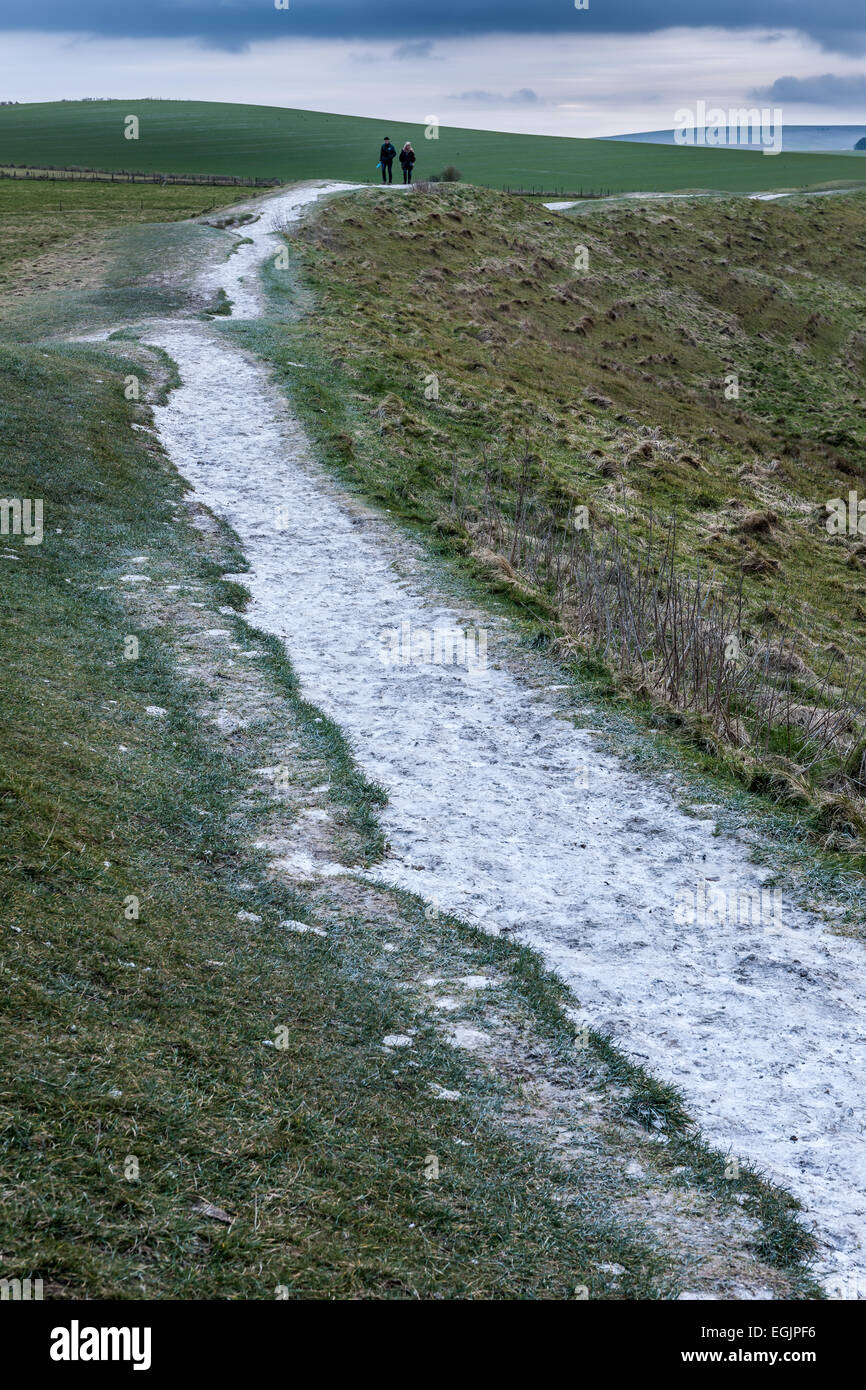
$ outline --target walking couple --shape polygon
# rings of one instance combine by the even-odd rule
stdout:
[[[393,183],[392,167],[394,159],[397,155],[397,150],[391,142],[390,137],[386,135],[380,150],[380,158],[378,167],[382,169],[382,182]],[[416,157],[412,144],[407,141],[398,155],[403,172],[403,184],[412,183],[412,172]]]

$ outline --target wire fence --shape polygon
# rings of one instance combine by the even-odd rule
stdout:
[[[606,198],[613,196],[613,191],[609,189],[599,190],[589,190],[569,191],[563,188],[546,189],[533,187],[529,188],[514,188],[507,186],[503,191],[514,196],[560,199],[586,200]]]
[[[144,184],[267,188],[279,186],[285,179],[203,173],[175,173],[101,169],[87,166],[27,166],[8,162],[0,166],[0,178],[87,182],[136,183]],[[565,188],[513,187],[509,185],[503,191],[511,195],[535,198],[587,200],[613,197],[613,191],[609,189],[569,190]]]
[[[80,166],[31,166],[8,163],[0,167],[0,178],[59,181],[129,183],[168,185],[247,187],[259,188],[279,186],[283,180],[276,178],[264,178],[209,174],[148,172],[125,170],[109,170]]]

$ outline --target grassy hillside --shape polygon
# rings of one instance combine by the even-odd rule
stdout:
[[[588,670],[645,703],[663,727],[680,727],[715,766],[801,815],[801,829],[863,866],[866,825],[863,697],[866,546],[859,534],[828,534],[826,502],[866,488],[864,311],[866,307],[866,196],[803,199],[785,205],[734,201],[601,208],[573,218],[497,194],[451,186],[397,200],[375,193],[331,201],[291,237],[316,293],[316,312],[271,334],[271,356],[310,363],[312,370],[285,369],[299,408],[340,467],[378,497],[433,532],[493,588],[509,595]]]
[[[782,154],[771,158],[749,152],[640,145],[478,131],[442,126],[438,141],[426,140],[422,125],[270,107],[135,99],[127,101],[49,103],[0,108],[0,163],[71,165],[169,172],[193,172],[279,178],[288,181],[322,177],[365,182],[378,179],[375,167],[383,134],[389,133],[397,144],[411,138],[418,154],[417,176],[434,174],[450,163],[457,166],[468,181],[487,187],[532,187],[621,191],[639,190],[717,189],[741,192],[818,186],[836,181],[849,183],[863,174],[856,162],[845,155]],[[140,139],[124,139],[124,118],[131,113],[140,117]]]

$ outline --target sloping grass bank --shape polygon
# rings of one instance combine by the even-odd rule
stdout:
[[[310,427],[343,475],[431,535],[492,591],[506,597],[609,695],[618,689],[662,729],[680,731],[705,767],[785,810],[820,848],[862,873],[864,857],[862,550],[859,534],[829,534],[827,501],[855,491],[864,469],[862,319],[866,295],[861,262],[839,258],[838,247],[866,244],[866,199],[803,199],[786,205],[718,201],[601,210],[573,219],[474,188],[416,192],[398,201],[373,193],[332,200],[290,234],[302,281],[270,271],[274,299],[290,311],[262,340]],[[703,616],[683,618],[686,648],[696,632],[709,658],[697,676],[676,685],[659,617],[634,605],[660,593],[662,610],[672,593]],[[637,561],[656,579],[636,592]],[[727,704],[718,704],[719,673],[730,682]],[[637,615],[647,632],[634,641]]]

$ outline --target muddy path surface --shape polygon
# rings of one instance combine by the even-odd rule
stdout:
[[[574,990],[584,1019],[682,1093],[709,1141],[756,1166],[797,1194],[822,1243],[818,1274],[835,1297],[866,1296],[863,1087],[866,1034],[862,945],[832,934],[823,923],[765,886],[766,873],[749,862],[747,846],[681,811],[670,794],[600,749],[595,737],[557,706],[558,694],[522,678],[504,654],[508,642],[498,618],[455,610],[435,590],[413,540],[327,477],[267,371],[215,324],[180,318],[146,325],[141,337],[170,353],[183,382],[154,414],[163,446],[202,502],[234,527],[250,562],[251,623],[282,638],[308,697],[342,725],[366,774],[386,787],[389,853],[371,875],[410,889],[442,908],[533,945]],[[296,189],[263,201],[259,218],[241,228],[250,241],[201,279],[208,290],[225,289],[239,318],[263,312],[256,269],[280,248],[274,231],[332,186]],[[285,864],[302,878],[342,872],[340,866],[301,856]]]

